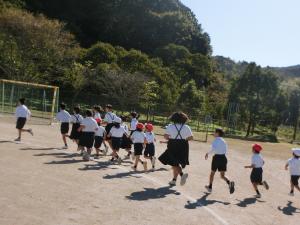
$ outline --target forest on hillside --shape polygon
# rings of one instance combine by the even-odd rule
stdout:
[[[285,76],[273,68],[262,68],[252,62],[236,62],[221,56],[213,57],[209,34],[204,31],[191,10],[182,4],[180,0],[113,0],[109,1],[101,0],[51,0],[0,0],[0,78],[56,85],[60,87],[62,99],[70,105],[86,102],[93,104],[104,104],[109,102],[124,110],[138,109],[143,110],[151,109],[163,113],[178,109],[183,110],[196,117],[208,115],[219,120],[228,119],[228,108],[231,103],[239,105],[238,119],[241,129],[245,130],[247,136],[255,134],[260,127],[266,128],[275,135],[281,124],[298,127],[300,94],[297,76]]]

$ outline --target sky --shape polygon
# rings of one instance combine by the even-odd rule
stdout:
[[[262,66],[288,66],[300,64],[300,0],[181,0],[181,2],[187,6],[193,11],[202,27],[210,36],[213,49],[213,55],[220,55],[231,58],[236,61],[253,61]]]

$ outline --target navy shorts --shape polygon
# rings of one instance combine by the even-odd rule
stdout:
[[[292,184],[297,186],[298,184],[299,186],[299,180],[300,176],[294,175],[293,176],[292,174],[291,179]]]
[[[250,179],[252,183],[256,183],[261,184],[262,182],[263,169],[261,168],[253,168],[250,176]]]
[[[121,147],[122,142],[122,138],[114,137],[111,138],[112,142],[112,146],[113,150],[114,150],[118,151]]]
[[[214,155],[212,161],[211,170],[215,172],[217,171],[222,172],[228,171],[227,170],[227,159],[225,155]]]
[[[62,124],[61,122],[61,127],[60,128],[61,134],[67,134],[69,131],[69,123],[63,122]]]
[[[18,117],[17,120],[16,125],[16,129],[23,129],[24,125],[25,127],[26,122],[26,118],[22,117]]]
[[[103,142],[103,137],[99,136],[95,136],[95,139],[94,146],[97,150],[98,149],[100,148]]]
[[[147,157],[153,157],[155,154],[155,148],[154,143],[148,143],[150,144],[146,144],[146,147],[144,152],[144,156]]]
[[[144,146],[143,143],[135,143],[134,146],[134,155],[139,156],[137,155],[142,155]]]

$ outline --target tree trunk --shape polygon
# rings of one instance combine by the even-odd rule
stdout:
[[[247,130],[246,137],[248,137],[249,136],[252,123],[252,119],[250,117]]]
[[[295,122],[294,127],[293,140],[291,141],[295,141],[296,139],[297,132],[298,126],[298,117]]]
[[[253,121],[252,123],[251,134],[253,137],[254,133],[255,127],[255,122]]]

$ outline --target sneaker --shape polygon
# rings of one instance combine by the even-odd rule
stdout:
[[[151,161],[152,165],[153,170],[155,167],[156,157],[153,157]]]
[[[290,192],[289,195],[290,196],[294,196],[294,193]]]
[[[17,138],[13,141],[19,141],[17,142],[21,141],[21,139],[20,137]]]
[[[68,149],[68,146],[66,145],[61,148],[63,149]]]
[[[34,135],[32,129],[29,129],[28,132],[33,136]]]
[[[147,162],[145,160],[143,164],[144,170],[145,171],[147,171]]]
[[[119,156],[117,160],[119,166],[120,164],[121,166],[122,160]]]
[[[188,177],[188,174],[186,173],[181,176],[180,185],[183,186],[185,184]]]
[[[268,190],[269,190],[269,186],[267,182],[265,181],[262,182],[265,189]]]
[[[210,188],[207,184],[205,187],[208,192],[211,193],[212,192],[212,188]]]
[[[257,194],[256,193],[255,198],[261,198],[261,194]]]
[[[95,159],[99,159],[99,155],[95,155],[94,158]]]
[[[176,182],[177,181],[173,180],[169,182],[169,185],[172,186],[176,186]]]
[[[229,185],[229,188],[230,194],[233,194],[235,190],[235,184],[232,180]]]

